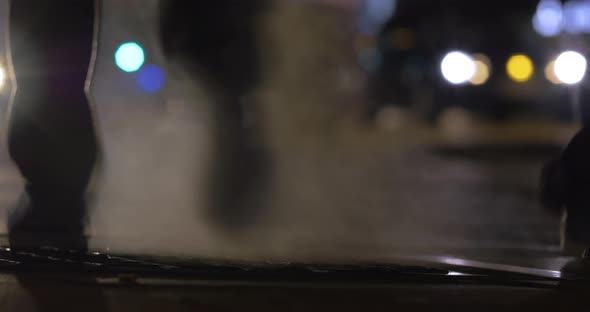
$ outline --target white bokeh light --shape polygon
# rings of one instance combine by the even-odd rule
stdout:
[[[563,9],[560,1],[555,0],[544,0],[539,3],[536,13],[533,18],[533,27],[538,34],[549,37],[558,35],[561,31],[563,26]]]
[[[0,87],[1,89],[4,85],[6,80],[6,75],[5,70],[3,66],[0,66]]]
[[[587,64],[586,58],[578,52],[572,51],[567,51],[560,54],[556,59],[554,65],[554,69],[556,77],[562,82],[566,84],[575,84],[580,82],[584,78],[586,70]]]
[[[448,53],[441,62],[441,72],[444,78],[449,82],[453,84],[460,84],[465,83],[472,79],[475,74],[476,70],[476,65],[472,57],[465,53],[458,51],[454,51]]]

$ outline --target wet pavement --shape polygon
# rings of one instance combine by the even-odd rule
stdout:
[[[559,145],[543,144],[491,144],[456,146],[445,144],[408,144],[392,133],[369,130],[350,140],[332,139],[320,144],[307,141],[304,146],[293,146],[276,153],[270,182],[265,189],[259,189],[258,199],[235,209],[243,209],[251,215],[246,224],[234,228],[211,222],[199,201],[198,183],[190,183],[195,176],[199,177],[198,147],[188,147],[180,140],[170,143],[163,154],[155,154],[154,148],[171,136],[177,139],[185,134],[186,143],[197,128],[157,129],[142,142],[135,136],[110,138],[109,166],[104,167],[92,205],[89,233],[92,248],[115,252],[189,256],[212,258],[296,260],[377,260],[407,254],[452,254],[487,259],[555,256],[559,254],[559,219],[543,210],[538,202],[538,179],[543,162],[559,152]],[[0,201],[4,210],[11,208],[20,192],[21,180],[6,157],[3,162],[0,184]],[[137,146],[143,146],[145,153],[127,154]],[[166,164],[146,171],[162,160]],[[127,147],[118,155],[116,147]],[[193,156],[179,158],[182,152]],[[157,135],[158,131],[171,132]]]
[[[103,168],[92,208],[91,227],[91,247],[117,252],[196,256],[194,257],[264,260],[374,260],[409,254],[446,254],[496,258],[507,257],[554,256],[559,254],[559,218],[543,210],[538,200],[538,180],[543,163],[560,152],[560,144],[531,142],[517,143],[450,144],[434,135],[437,129],[415,128],[411,131],[387,131],[350,125],[343,130],[299,140],[275,141],[267,182],[256,189],[233,213],[248,216],[240,226],[212,221],[203,202],[204,171],[207,167],[207,127],[185,112],[181,114],[169,114],[168,119],[137,117],[112,122],[104,131],[107,166]]]

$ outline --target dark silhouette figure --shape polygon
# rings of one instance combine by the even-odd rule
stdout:
[[[253,188],[259,187],[269,160],[260,141],[255,121],[252,125],[246,121],[248,116],[256,116],[255,109],[248,99],[249,94],[260,80],[259,56],[256,32],[260,14],[264,11],[265,0],[235,0],[201,1],[167,0],[162,2],[160,13],[160,35],[163,49],[169,61],[179,63],[191,74],[199,77],[213,97],[213,152],[215,160],[211,165],[209,177],[207,178],[210,214],[213,220],[221,225],[238,226],[248,223],[256,213],[249,208],[258,205],[250,200]]]
[[[564,150],[560,157],[549,162],[543,170],[541,179],[542,183],[542,201],[545,207],[554,212],[566,212],[562,231],[567,253],[577,252],[579,258],[572,260],[562,268],[562,274],[579,274],[590,275],[589,247],[590,243],[590,128],[584,126],[573,138]]]
[[[564,150],[559,158],[553,160],[547,163],[542,173],[542,200],[545,207],[555,212],[560,212],[563,208],[567,212],[566,227],[565,233],[568,239],[580,244],[590,246],[590,164],[590,128],[585,127],[577,133]]]
[[[17,255],[23,251],[37,254],[40,259],[47,257],[47,247],[76,250],[80,254],[87,252],[87,243],[84,234],[86,208],[85,193],[97,156],[97,145],[89,103],[85,91],[86,78],[92,55],[96,7],[94,0],[20,0],[11,2],[10,23],[11,53],[17,88],[12,104],[8,139],[10,156],[17,165],[25,180],[25,188],[20,201],[9,216],[8,223],[11,248]],[[84,298],[75,303],[66,299],[72,294],[48,293],[46,284],[33,273],[18,273],[17,278],[29,292],[39,311],[61,311],[67,309],[94,311],[107,311],[99,287],[81,287],[77,298]],[[85,283],[95,283],[90,277]]]
[[[12,102],[8,143],[10,155],[25,178],[25,189],[19,204],[9,217],[10,242],[13,248],[46,245],[86,249],[86,243],[84,237],[85,193],[97,156],[97,144],[90,109],[85,91],[86,78],[92,53],[93,43],[95,5],[94,0],[62,0],[56,1],[34,0],[19,0],[11,2],[10,13],[10,24],[11,52],[14,72],[17,84],[17,90]]]
[[[590,130],[587,126],[580,130],[570,142],[564,151],[561,160],[564,190],[564,203],[567,210],[567,224],[566,233],[569,238],[583,245],[590,246],[590,161]]]

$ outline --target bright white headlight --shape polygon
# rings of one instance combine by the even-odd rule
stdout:
[[[0,65],[0,87],[1,89],[4,85],[6,80],[6,75],[4,67]]]
[[[454,51],[448,53],[443,59],[440,66],[442,75],[446,80],[452,84],[460,84],[465,83],[472,79],[475,74],[476,70],[476,65],[472,57],[465,53],[458,51]]]
[[[585,57],[579,53],[574,51],[567,51],[560,54],[556,59],[554,65],[554,71],[557,78],[562,82],[566,84],[576,84],[580,82],[584,77],[586,72],[587,62]]]

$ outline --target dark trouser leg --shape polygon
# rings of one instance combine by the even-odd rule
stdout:
[[[9,217],[9,236],[12,249],[18,250],[48,246],[73,248],[83,252],[87,249],[84,235],[85,191],[96,159],[97,145],[88,102],[84,90],[86,75],[91,56],[94,24],[94,0],[18,0],[11,2],[10,23],[12,57],[18,88],[13,103],[8,141],[10,154],[25,179],[25,190],[16,208]],[[62,299],[70,295],[48,291],[48,284],[40,280],[38,274],[17,274],[18,281],[29,291],[38,311],[49,311],[62,310],[67,307],[71,309],[80,302],[88,311],[107,311],[103,296],[98,288],[82,287],[75,303]],[[51,251],[34,250],[41,258],[51,256]],[[86,283],[95,283],[91,277]]]
[[[260,141],[258,130],[254,125],[249,125],[244,121],[247,117],[245,108],[241,104],[238,96],[230,100],[215,103],[214,120],[213,159],[209,177],[210,197],[209,207],[214,221],[219,224],[231,228],[239,228],[250,223],[259,216],[262,204],[258,199],[258,194],[266,182],[270,160],[266,151]]]
[[[89,106],[84,89],[92,48],[95,6],[93,0],[19,0],[12,1],[10,16],[11,53],[18,88],[13,102],[8,140],[10,154],[25,179],[25,191],[18,206],[9,218],[10,241],[13,247],[52,245],[85,248],[83,233],[85,209],[84,195],[96,159],[97,145]]]

